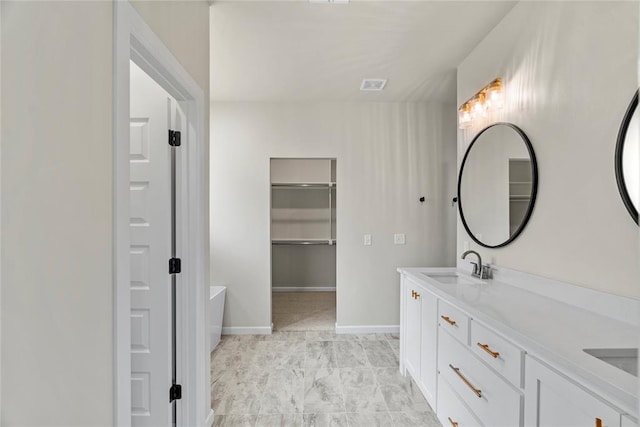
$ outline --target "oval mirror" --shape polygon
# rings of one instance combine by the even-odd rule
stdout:
[[[533,209],[537,191],[538,173],[536,159],[531,143],[523,131],[515,125],[508,123],[495,123],[482,130],[472,141],[464,156],[460,170],[458,182],[458,205],[462,222],[467,232],[475,242],[485,247],[494,248],[505,246],[517,238],[527,224]]]
[[[640,135],[639,128],[640,124],[637,111],[638,101],[638,92],[636,92],[631,102],[623,119],[618,136],[615,155],[615,170],[618,187],[624,203],[627,209],[636,223],[638,223],[638,216],[640,193],[640,156],[639,141]]]

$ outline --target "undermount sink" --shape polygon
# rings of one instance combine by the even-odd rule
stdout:
[[[600,360],[637,377],[638,375],[638,348],[627,348],[625,349],[583,349],[584,352]]]
[[[429,273],[422,273],[422,274],[439,282],[445,284],[464,284],[468,285],[473,284],[483,284],[486,282],[464,275],[460,274],[456,272],[431,272]]]

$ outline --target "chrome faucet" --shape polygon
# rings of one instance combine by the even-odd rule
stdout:
[[[476,277],[480,277],[481,276],[482,264],[482,260],[480,254],[475,251],[471,250],[467,250],[462,254],[461,259],[465,259],[467,255],[472,254],[476,255],[477,259],[478,259],[478,263],[470,262],[473,266],[472,276]]]
[[[476,255],[478,259],[478,263],[470,262],[473,266],[473,270],[471,274],[472,276],[477,277],[483,279],[491,279],[491,268],[488,264],[483,266],[482,259],[479,253],[473,250],[469,250],[462,253],[461,259],[465,259],[467,255],[472,254]]]

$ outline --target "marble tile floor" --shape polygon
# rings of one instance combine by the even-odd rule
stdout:
[[[336,292],[274,292],[272,295],[272,319],[275,330],[286,331],[329,330],[335,328],[336,316]]]
[[[214,427],[234,427],[238,426],[259,427],[297,426],[396,427],[414,426],[440,427],[438,420],[413,381],[400,375],[398,368],[399,338],[394,334],[338,335],[331,331],[277,331],[270,335],[243,335],[223,336],[221,342],[211,355],[212,403],[215,413]]]

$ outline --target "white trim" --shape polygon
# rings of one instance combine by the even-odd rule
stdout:
[[[267,335],[272,334],[273,327],[256,326],[254,327],[222,327],[222,335]]]
[[[335,331],[336,334],[360,334],[383,333],[396,333],[396,334],[400,332],[400,325],[370,325],[348,326],[339,326],[336,322]]]
[[[281,292],[336,292],[336,286],[279,286],[277,287],[272,287],[272,292],[280,293]]]
[[[211,427],[213,424],[215,416],[214,415],[214,411],[211,409],[205,420],[204,425],[206,427]]]
[[[206,420],[203,416],[210,407],[205,380],[209,357],[205,347],[205,306],[208,299],[208,289],[204,283],[205,276],[204,201],[207,197],[204,191],[205,165],[205,94],[173,55],[127,1],[115,1],[114,6],[114,112],[114,212],[114,391],[114,425],[131,426],[130,359],[129,227],[129,60],[133,60],[177,100],[181,103],[187,116],[187,122],[180,159],[179,194],[181,215],[178,222],[182,238],[178,244],[183,267],[180,281],[191,285],[180,287],[178,298],[180,342],[178,357],[179,380],[182,384],[183,398],[180,402],[178,424],[184,426],[203,426]]]

